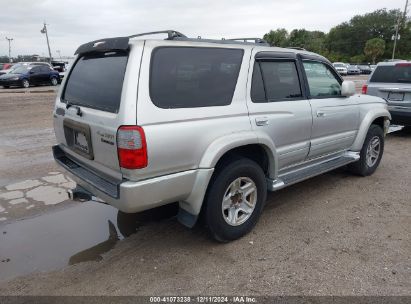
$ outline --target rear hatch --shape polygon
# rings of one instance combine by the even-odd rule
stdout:
[[[118,158],[116,136],[118,128],[123,125],[136,125],[136,103],[139,62],[142,51],[142,47],[131,48],[128,43],[128,38],[112,38],[89,43],[80,47],[77,51],[78,56],[63,82],[60,95],[57,99],[54,115],[54,125],[58,146],[72,159],[86,168],[109,180],[122,180],[122,174]],[[136,82],[130,86],[124,85],[131,80]],[[133,58],[137,58],[134,63]]]
[[[411,107],[411,63],[395,63],[397,64],[385,65],[379,65],[372,74],[368,83],[367,94],[370,95],[378,96],[387,100],[390,105]]]

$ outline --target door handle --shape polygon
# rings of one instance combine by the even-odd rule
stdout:
[[[326,116],[325,112],[317,111],[316,115],[317,113],[317,117],[325,117]]]
[[[259,126],[264,126],[269,125],[269,121],[267,117],[259,117],[255,119],[256,125]]]

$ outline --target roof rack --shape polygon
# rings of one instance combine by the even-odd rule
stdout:
[[[232,39],[227,39],[225,40],[232,41],[241,41],[245,42],[252,41],[256,44],[260,44],[269,45],[268,42],[263,39],[259,38],[230,38]]]
[[[158,31],[142,33],[131,35],[127,37],[130,38],[145,36],[148,35],[162,34],[166,33],[168,36],[169,37],[165,39],[168,40],[173,40],[173,39],[178,37],[181,38],[186,38],[188,37],[178,31],[172,30],[166,30],[162,31]]]
[[[288,49],[292,49],[297,50],[306,51],[306,49],[301,47],[287,47]]]

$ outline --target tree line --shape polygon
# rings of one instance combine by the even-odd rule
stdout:
[[[399,34],[400,40],[398,40],[395,54],[395,58],[411,60],[411,21],[399,10],[392,10],[380,9],[373,12],[362,15],[356,15],[347,22],[344,22],[334,27],[327,33],[320,31],[309,31],[305,29],[295,29],[290,32],[283,28],[272,30],[264,35],[264,39],[272,46],[287,47],[300,47],[313,52],[321,54],[333,62],[337,61],[354,63],[373,62],[373,63],[387,59],[391,59],[394,43],[392,39],[395,34],[397,24],[399,24]]]

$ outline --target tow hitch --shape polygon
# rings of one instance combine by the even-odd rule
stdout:
[[[69,199],[75,201],[83,202],[93,200],[93,195],[89,192],[83,188],[79,186],[75,186],[77,187],[73,189],[70,189],[67,191]]]

